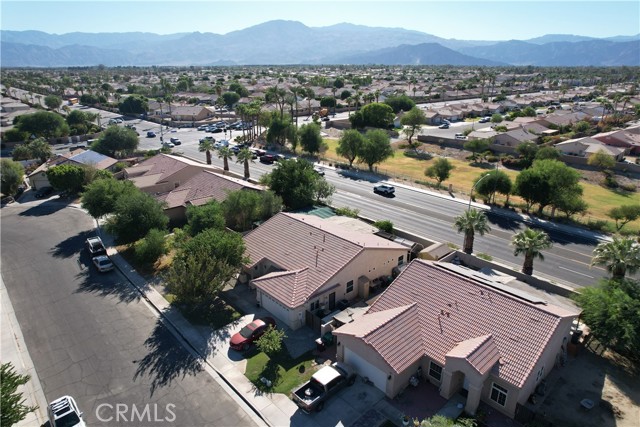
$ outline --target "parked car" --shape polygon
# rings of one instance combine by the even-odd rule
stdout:
[[[148,131],[147,133],[147,137],[150,138],[156,137],[156,136],[155,132],[151,131]]]
[[[379,185],[375,185],[373,189],[374,193],[378,193],[384,195],[393,195],[395,192],[395,187],[385,184],[381,184]]]
[[[253,343],[259,339],[267,330],[269,326],[276,327],[276,323],[274,319],[270,317],[265,317],[261,319],[257,319],[246,325],[237,333],[232,336],[230,342],[230,347],[235,350],[240,351],[245,351],[249,349]]]
[[[49,186],[45,186],[38,190],[35,195],[35,198],[43,198],[52,194],[54,190],[53,188]]]
[[[174,143],[166,141],[162,143],[163,147],[172,148],[176,147],[175,146]]]
[[[219,127],[216,127],[211,130],[212,133],[219,133],[223,132],[223,128]]]
[[[26,188],[22,185],[20,186],[19,186],[15,194],[14,193],[14,198],[17,199],[24,193],[25,189]]]
[[[181,141],[180,139],[175,137],[171,137],[169,141],[175,145],[181,145]]]
[[[491,118],[489,117],[484,117],[479,120],[479,123],[486,123],[490,122]]]
[[[63,396],[51,402],[48,406],[48,413],[50,425],[53,427],[87,427],[83,419],[83,414],[79,409],[75,400],[70,396]]]
[[[101,255],[96,257],[92,258],[92,261],[95,266],[99,272],[106,272],[110,271],[114,269],[114,265],[110,259],[107,255]]]
[[[322,410],[325,402],[343,388],[355,384],[356,375],[352,368],[345,364],[340,362],[334,362],[332,365],[323,367],[312,375],[311,379],[293,391],[292,396],[293,401],[306,413],[317,412]]]
[[[202,144],[206,141],[210,141],[212,142],[216,140],[213,137],[209,136],[205,136],[205,137],[200,139],[199,142],[199,144]]]
[[[449,128],[449,124],[448,123],[444,123],[442,124],[437,128],[442,129],[447,129]]]
[[[262,149],[254,148],[249,149],[256,154],[258,156],[262,156],[266,154],[266,151]]]
[[[314,166],[314,173],[315,171],[318,175],[323,176],[325,175],[325,171],[323,167],[319,166]]]
[[[87,250],[93,258],[94,257],[100,255],[106,255],[106,249],[100,237],[91,237],[85,240],[85,245]]]

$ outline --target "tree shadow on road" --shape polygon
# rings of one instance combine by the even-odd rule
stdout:
[[[134,361],[138,366],[134,375],[134,381],[142,377],[148,376],[151,380],[151,389],[150,391],[152,396],[157,389],[170,384],[174,380],[185,378],[188,375],[196,375],[203,370],[200,360],[185,349],[175,338],[159,318],[156,323],[155,327],[151,335],[147,339],[144,344],[148,352],[146,356],[140,360]]]
[[[83,247],[85,240],[89,237],[90,233],[86,232],[81,232],[64,240],[60,242],[50,250],[50,254],[54,257],[59,258],[69,258],[75,255],[79,255],[82,259],[84,254]],[[89,262],[90,260],[88,254],[86,257]]]
[[[61,210],[66,208],[69,205],[63,201],[61,202],[57,199],[51,199],[53,200],[48,200],[40,204],[33,206],[18,214],[21,216],[27,216],[38,217],[50,215],[54,214]]]

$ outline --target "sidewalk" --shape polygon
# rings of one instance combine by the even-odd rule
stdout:
[[[286,395],[278,394],[265,395],[255,389],[254,385],[245,377],[242,368],[244,361],[233,361],[226,356],[228,352],[224,350],[228,340],[229,333],[236,332],[224,329],[203,335],[200,330],[187,321],[178,310],[172,307],[162,295],[131,267],[125,259],[115,250],[113,236],[102,234],[103,242],[107,248],[107,252],[117,269],[140,291],[141,295],[199,356],[215,373],[214,379],[224,388],[228,390],[229,394],[240,406],[245,408],[256,424],[262,426],[293,426],[299,424],[293,421],[298,408]],[[305,427],[320,427],[320,425],[307,418],[304,423]],[[250,315],[242,319],[235,327],[239,329],[243,322],[252,320]]]
[[[31,378],[27,384],[19,388],[25,400],[25,405],[38,406],[37,410],[27,415],[24,420],[15,425],[19,427],[30,427],[43,425],[47,420],[47,403],[39,379],[25,343],[23,336],[5,286],[1,276],[0,277],[1,329],[0,358],[3,363],[11,362],[18,374],[28,374]]]

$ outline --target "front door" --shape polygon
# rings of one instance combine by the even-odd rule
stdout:
[[[329,310],[332,311],[334,310],[335,306],[335,292],[332,292],[329,296]]]

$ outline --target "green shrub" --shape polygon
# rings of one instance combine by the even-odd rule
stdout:
[[[475,254],[477,258],[479,258],[488,261],[492,261],[492,259],[493,259],[491,255],[484,253],[479,253]]]
[[[372,225],[374,226],[381,230],[386,232],[390,234],[393,234],[393,224],[391,221],[387,220],[379,220],[381,221],[377,221]]]
[[[159,257],[167,252],[165,241],[165,234],[162,230],[151,229],[146,236],[135,243],[135,256],[137,261],[144,264],[150,264],[155,262]]]
[[[637,190],[637,188],[635,184],[631,183],[627,183],[625,184],[621,184],[620,183],[619,188],[625,191],[632,192],[636,192]]]
[[[346,207],[342,207],[344,208],[335,208],[334,210],[337,216],[344,216],[354,218],[358,218],[359,213],[359,209],[353,209]]]
[[[427,152],[424,152],[420,151],[416,152],[415,150],[407,150],[403,152],[404,155],[408,157],[413,158],[420,160],[431,160],[433,157],[433,155]]]

